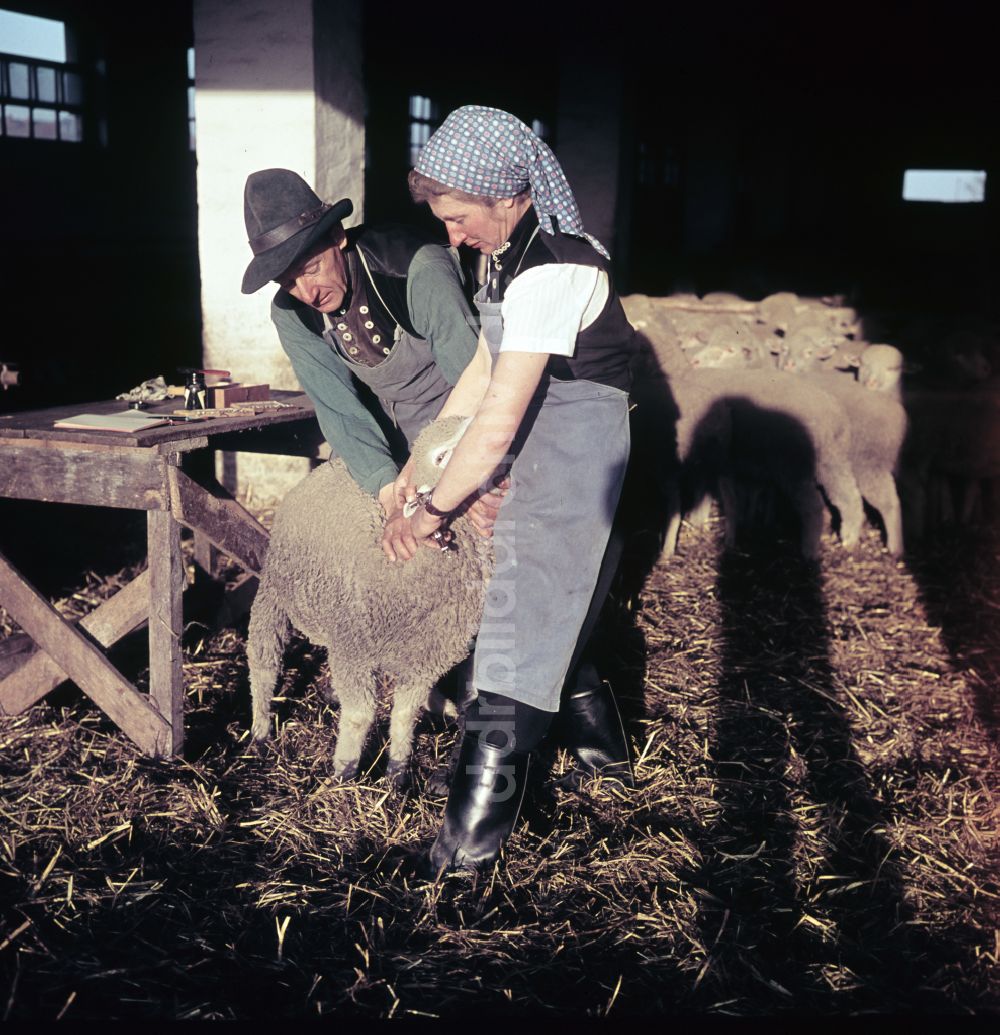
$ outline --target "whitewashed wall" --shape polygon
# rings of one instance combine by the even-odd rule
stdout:
[[[362,77],[361,0],[239,0],[194,0],[198,212],[205,366],[228,368],[237,380],[271,383],[273,388],[299,388],[269,318],[270,286],[248,297],[240,292],[241,278],[251,258],[243,217],[243,187],[249,173],[267,167],[287,167],[302,175],[325,201],[350,196],[356,209],[347,225],[362,221],[364,169],[364,93]],[[240,454],[225,465],[226,484],[257,503],[276,501],[308,471],[307,461]]]

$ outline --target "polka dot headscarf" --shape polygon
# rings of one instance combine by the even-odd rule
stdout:
[[[600,242],[585,232],[575,197],[553,152],[526,124],[507,112],[483,106],[468,105],[451,112],[425,145],[415,166],[416,171],[448,187],[491,198],[510,198],[529,188],[541,230],[550,234],[559,231],[585,238],[606,258],[608,253]]]

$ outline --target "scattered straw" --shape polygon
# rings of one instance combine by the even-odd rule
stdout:
[[[679,557],[651,571],[635,607],[615,618],[608,665],[636,742],[640,785],[628,794],[601,780],[572,791],[554,782],[569,769],[563,753],[547,753],[503,866],[474,884],[463,877],[427,885],[415,866],[436,832],[443,804],[418,790],[449,755],[456,731],[425,718],[417,731],[415,792],[393,795],[381,782],[384,711],[362,782],[343,786],[330,781],[338,711],[329,701],[321,653],[298,640],[289,651],[274,742],[255,750],[246,737],[249,709],[242,630],[190,627],[186,638],[187,758],[147,760],[71,686],[22,714],[0,719],[0,991],[6,1018],[264,1018],[293,1016],[452,1017],[473,1012],[530,1016],[707,1013],[992,1012],[1000,1005],[1000,920],[997,804],[998,538],[944,540],[904,565],[885,555],[871,531],[854,557],[827,541],[818,573],[779,551],[722,554],[717,523],[700,532],[685,529]],[[80,616],[128,579],[127,571],[87,582],[57,605],[65,615]],[[142,651],[121,661],[142,685]]]

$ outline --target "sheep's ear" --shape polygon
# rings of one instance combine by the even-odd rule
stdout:
[[[859,368],[861,365],[861,355],[854,353],[847,357],[846,362],[846,368]]]
[[[829,359],[835,355],[837,351],[837,346],[833,345],[828,345],[824,346],[819,346],[816,353],[817,357],[822,360]]]

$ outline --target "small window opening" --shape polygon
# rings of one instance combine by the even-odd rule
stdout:
[[[188,112],[189,144],[189,150],[193,153],[196,149],[195,114],[195,58],[194,47],[187,49],[187,69],[188,85],[187,90]]]
[[[83,113],[84,91],[82,75],[78,68],[67,61],[67,35],[65,22],[0,9],[0,136],[79,143],[83,140]]]
[[[907,201],[955,203],[979,203],[985,201],[986,172],[982,170],[943,170],[909,169],[904,172],[902,197]]]
[[[429,139],[433,131],[440,123],[440,106],[429,98],[418,95],[410,95],[409,100],[409,140],[410,166],[415,165],[424,146]]]

